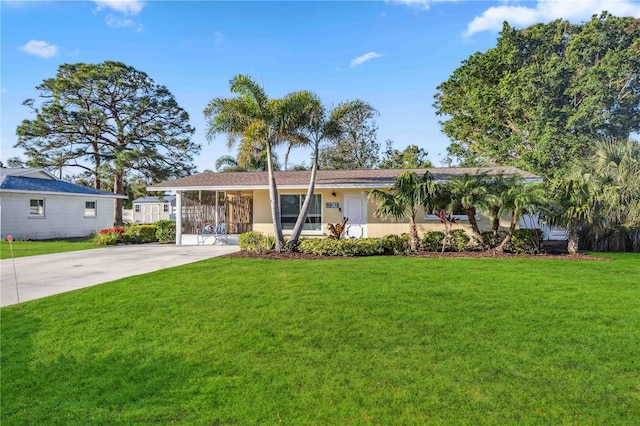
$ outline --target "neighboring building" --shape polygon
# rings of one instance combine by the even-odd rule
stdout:
[[[224,172],[199,174],[150,186],[148,191],[175,191],[177,210],[182,213],[176,217],[177,244],[196,244],[196,236],[206,221],[217,224],[224,222],[229,233],[236,234],[252,230],[273,234],[267,172]],[[349,218],[347,234],[351,237],[377,237],[408,232],[407,224],[379,218],[373,214],[377,206],[366,198],[366,192],[375,188],[386,189],[404,169],[377,169],[373,170],[324,170],[318,171],[313,202],[303,232],[304,236],[328,236],[327,224],[340,222],[345,217]],[[310,171],[275,172],[281,204],[282,222],[285,235],[292,230],[309,183]],[[466,174],[517,175],[529,181],[542,181],[540,177],[512,167],[485,167],[481,168],[434,168],[412,170],[418,173],[431,172],[436,179],[443,180]],[[423,212],[418,219],[418,232],[444,229],[437,217]],[[469,228],[465,215],[459,215],[457,227]],[[490,226],[488,218],[479,216],[479,226],[489,230]]]
[[[144,224],[149,224],[157,222],[159,220],[176,220],[176,196],[151,196],[139,198],[133,201],[133,214],[132,219],[133,223]]]
[[[119,197],[125,200],[126,196],[98,190],[59,180],[43,169],[25,168],[0,168],[0,232],[3,240],[10,234],[14,239],[23,240],[29,239],[33,240],[76,237],[82,237],[114,225],[114,200]]]

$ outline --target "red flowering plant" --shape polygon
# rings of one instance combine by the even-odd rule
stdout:
[[[452,215],[447,213],[445,209],[439,209],[441,210],[436,210],[432,213],[437,216],[444,225],[445,227],[445,235],[443,239],[442,246],[442,253],[444,253],[447,244],[449,240],[450,232],[453,225],[457,223],[457,219]]]
[[[106,228],[101,230],[95,235],[94,239],[94,243],[99,246],[110,245],[115,245],[120,238],[126,231],[121,227],[115,227],[113,228]]]
[[[125,231],[123,228],[119,227],[115,227],[113,228],[106,228],[99,231],[99,234],[103,234],[102,235],[115,233],[121,235],[122,235],[126,232]]]

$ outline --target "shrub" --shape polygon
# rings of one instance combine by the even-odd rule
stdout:
[[[125,232],[124,228],[118,227],[112,228],[106,228],[99,231],[93,238],[94,244],[98,246],[115,245],[122,237]]]
[[[157,241],[156,233],[157,233],[157,225],[132,225],[126,230],[125,237],[127,242],[136,243],[146,243],[153,242]]]
[[[245,250],[251,252],[255,252],[262,253],[273,249],[275,242],[275,237],[270,235],[266,236],[260,232],[256,231],[249,231],[238,236],[238,240],[239,246],[241,250]]]
[[[309,239],[301,241],[297,250],[303,253],[327,256],[367,256],[380,254],[384,252],[382,245],[381,239],[373,238],[363,238],[359,239],[343,239],[339,240],[333,239]]]
[[[427,251],[440,251],[442,248],[442,242],[444,238],[444,233],[440,231],[427,231],[422,237],[420,241],[420,246],[422,250]]]
[[[543,233],[538,229],[519,229],[514,232],[507,246],[506,251],[513,253],[523,254],[522,253],[534,254],[539,252],[543,239]]]
[[[470,241],[470,238],[463,229],[456,229],[451,231],[447,237],[447,241],[445,246],[445,250],[450,251],[456,251],[461,252],[465,251]]]
[[[502,231],[498,232],[497,236],[494,236],[492,231],[483,231],[481,233],[483,240],[482,242],[485,247],[494,248],[498,246],[506,236],[506,232]]]
[[[160,220],[155,223],[157,227],[156,236],[157,240],[161,243],[174,243],[176,238],[176,222],[172,220]]]
[[[389,254],[397,255],[401,254],[405,255],[410,252],[410,244],[409,235],[405,233],[401,235],[391,234],[382,237],[381,242],[384,252],[384,253]]]

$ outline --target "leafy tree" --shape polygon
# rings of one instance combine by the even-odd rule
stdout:
[[[341,118],[340,131],[341,137],[321,148],[319,152],[319,166],[323,169],[369,169],[377,166],[380,146],[377,140],[377,126],[374,119],[378,112],[371,106],[363,101],[357,101],[361,104],[359,108],[347,110]],[[341,110],[345,103],[338,105],[337,110]]]
[[[298,97],[295,93],[287,95],[280,99],[269,98],[264,91],[251,77],[239,74],[230,81],[230,91],[238,96],[227,98],[216,98],[209,102],[204,111],[208,126],[207,135],[210,141],[216,134],[225,133],[228,137],[228,144],[230,148],[239,143],[241,151],[259,146],[264,148],[266,155],[272,218],[274,226],[275,242],[275,251],[281,251],[284,245],[284,238],[282,229],[280,205],[277,185],[274,174],[275,170],[272,153],[276,146],[293,138],[295,129],[299,125],[300,115],[297,110],[300,105]]]
[[[438,185],[434,180],[432,175],[426,170],[423,176],[411,171],[405,171],[398,176],[388,191],[375,189],[368,192],[368,198],[378,202],[378,206],[375,212],[376,217],[391,218],[397,220],[409,219],[409,233],[411,250],[415,252],[419,249],[419,239],[415,220],[419,210],[431,211],[434,203],[438,196]]]
[[[10,168],[21,168],[28,167],[28,166],[20,157],[16,156],[7,159],[7,167]]]
[[[618,18],[604,13],[579,26],[560,20],[547,24],[538,24],[523,30],[516,30],[505,23],[495,48],[471,56],[444,82],[438,86],[435,105],[438,114],[443,117],[443,132],[452,140],[448,150],[450,156],[460,159],[463,165],[512,165],[543,175],[561,173],[572,160],[589,155],[594,149],[594,141],[604,137],[626,138],[640,129],[638,110],[640,103],[640,19]]]
[[[59,67],[56,77],[45,80],[37,87],[43,100],[38,107],[32,98],[23,102],[37,114],[34,120],[25,120],[17,128],[18,142],[16,146],[24,149],[30,164],[52,168],[67,167],[78,168],[92,174],[95,187],[101,189],[101,182],[110,175],[103,174],[105,170],[113,174],[113,192],[124,195],[124,181],[128,173],[135,171],[153,182],[186,175],[194,171],[193,156],[199,152],[200,146],[189,140],[195,129],[189,125],[189,116],[177,103],[167,88],[154,82],[147,74],[119,62],[107,61],[101,64],[64,64]],[[122,223],[122,200],[115,200],[115,221]]]
[[[381,160],[378,165],[379,168],[384,169],[407,169],[428,168],[433,167],[432,163],[428,159],[428,151],[425,150],[415,145],[409,145],[402,151],[393,148],[393,142],[389,140],[386,143],[386,149]]]

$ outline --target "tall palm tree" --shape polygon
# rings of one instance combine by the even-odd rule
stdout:
[[[310,146],[312,150],[312,160],[310,181],[305,199],[288,243],[291,248],[296,247],[310,208],[315,187],[318,167],[318,157],[320,144],[326,140],[340,138],[349,128],[344,119],[355,112],[362,110],[367,111],[373,108],[361,99],[342,103],[337,107],[330,111],[323,106],[318,96],[310,92],[303,91],[295,94],[295,99],[298,103],[299,120],[292,140],[296,141],[295,146]]]
[[[238,96],[230,98],[216,98],[209,102],[204,112],[207,123],[207,138],[211,141],[214,136],[224,132],[228,137],[228,147],[232,147],[239,141],[241,146],[255,146],[262,143],[266,151],[266,155],[272,218],[274,226],[275,242],[275,251],[281,251],[284,241],[281,220],[280,204],[277,185],[274,174],[273,149],[279,144],[288,140],[291,134],[296,104],[287,96],[281,99],[270,99],[263,90],[251,77],[239,74],[230,81],[230,91]]]
[[[526,214],[536,213],[547,208],[549,199],[542,184],[538,183],[526,183],[521,179],[513,179],[509,188],[508,188],[500,194],[501,207],[498,214],[502,217],[507,215],[511,216],[510,224],[508,232],[504,239],[496,249],[504,251],[515,231],[516,226],[519,220]]]
[[[434,180],[432,175],[427,171],[421,176],[414,172],[406,171],[400,174],[391,186],[388,191],[379,190],[375,189],[367,193],[368,198],[378,202],[378,206],[374,214],[379,217],[386,218],[391,218],[395,220],[409,219],[409,233],[411,250],[415,252],[419,249],[419,240],[415,218],[419,210],[431,211],[433,204],[437,197],[438,189],[438,185]]]

